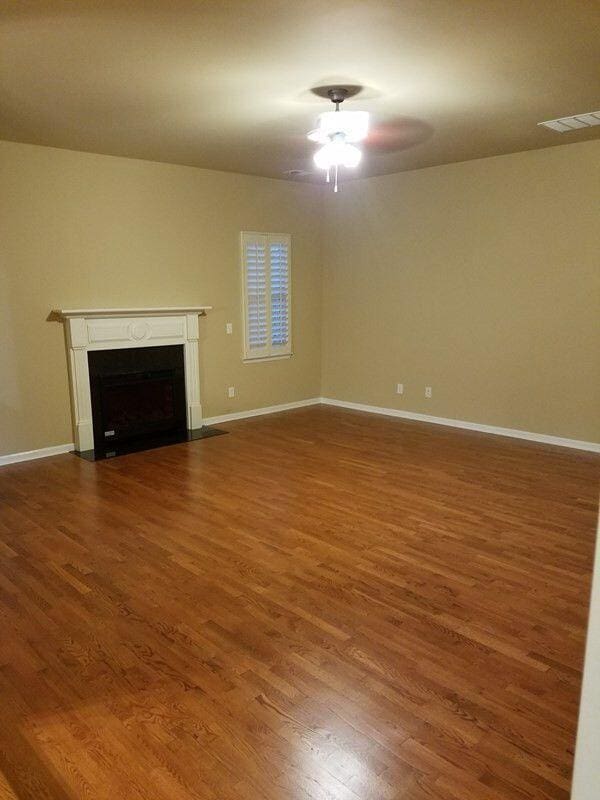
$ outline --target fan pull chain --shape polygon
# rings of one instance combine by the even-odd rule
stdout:
[[[338,192],[338,166],[336,163],[335,168],[335,175],[334,192]]]

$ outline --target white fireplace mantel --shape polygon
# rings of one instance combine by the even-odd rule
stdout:
[[[200,400],[199,359],[198,343],[199,333],[199,317],[211,310],[212,306],[188,306],[180,307],[125,308],[121,309],[59,309],[52,312],[51,317],[64,322],[69,365],[69,375],[74,426],[75,450],[81,451],[94,449],[91,395],[87,352],[91,350],[100,350],[169,345],[183,345],[184,353],[187,417],[187,429],[196,429],[202,427],[202,410]]]
[[[187,314],[195,314],[203,317],[207,311],[212,310],[212,306],[187,306],[185,307],[159,307],[137,308],[112,308],[102,309],[98,308],[90,309],[59,309],[53,310],[52,314],[58,318],[65,320],[76,317],[93,318],[104,317],[115,318],[113,317],[168,316]]]

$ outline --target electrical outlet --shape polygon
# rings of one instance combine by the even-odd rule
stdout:
[[[233,328],[232,323],[228,322],[230,323],[226,323],[226,333],[228,334],[232,334],[233,330]]]
[[[430,399],[432,396],[432,387],[428,386],[426,387],[425,388],[425,398]]]
[[[399,395],[403,395],[404,391],[404,385],[401,383],[397,383],[396,388],[396,394]]]
[[[231,386],[229,387],[228,388],[228,397],[231,398],[235,398],[235,387]]]

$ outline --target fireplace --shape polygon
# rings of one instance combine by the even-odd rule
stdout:
[[[75,451],[84,458],[93,460],[179,441],[197,439],[215,435],[220,432],[203,424],[200,396],[199,363],[199,317],[205,315],[211,306],[187,306],[182,307],[63,309],[53,311],[50,318],[62,321],[65,326]]]
[[[94,444],[94,448],[98,453],[120,449],[127,445],[136,446],[163,436],[185,435],[187,430],[185,380],[183,345],[156,346],[92,351],[88,353]]]

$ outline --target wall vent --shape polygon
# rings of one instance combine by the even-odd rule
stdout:
[[[589,112],[538,123],[539,126],[543,126],[561,133],[583,128],[591,127],[600,125],[600,110],[593,112]]]

